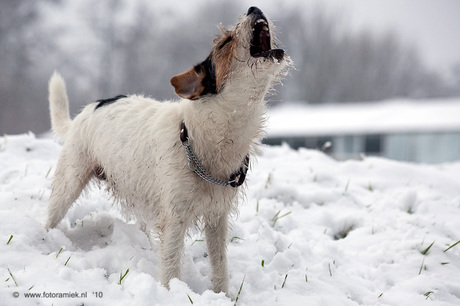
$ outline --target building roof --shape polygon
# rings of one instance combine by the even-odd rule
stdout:
[[[312,105],[297,103],[288,103],[269,109],[268,118],[267,137],[276,137],[315,136],[357,134],[384,134],[426,132],[460,131],[460,98],[454,99],[418,100],[393,100],[380,102]]]

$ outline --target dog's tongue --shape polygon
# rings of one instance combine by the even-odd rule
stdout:
[[[262,30],[259,35],[260,46],[262,50],[262,52],[267,51],[269,51],[271,46],[270,45],[270,35],[268,31]]]

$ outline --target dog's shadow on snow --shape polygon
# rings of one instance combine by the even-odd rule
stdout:
[[[115,219],[111,215],[98,214],[97,218],[86,218],[70,223],[66,226],[59,227],[64,234],[72,243],[75,248],[85,251],[89,251],[96,247],[99,248],[104,248],[110,244],[111,245]]]
[[[60,229],[71,242],[74,248],[84,251],[90,251],[97,248],[102,249],[115,244],[123,248],[123,246],[137,246],[145,250],[151,250],[151,246],[148,238],[146,234],[140,230],[136,224],[128,224],[124,221],[104,212],[100,212],[90,214],[81,219],[76,220],[72,222],[67,223],[67,226],[61,226]]]
[[[98,251],[116,253],[120,260],[124,259],[131,262],[131,264],[135,262],[147,273],[158,279],[160,272],[159,252],[160,248],[160,243],[159,238],[150,243],[148,236],[141,230],[137,224],[130,224],[106,212],[92,212],[82,217],[82,219],[63,219],[67,221],[59,226],[59,230],[69,239],[74,249],[84,252]],[[210,272],[208,255],[206,246],[202,236],[195,233],[186,240],[186,245],[182,268],[183,272],[183,280],[194,292],[202,293],[211,287],[211,280],[208,275]],[[112,271],[112,267],[102,267],[108,271]],[[109,246],[110,250],[102,251]],[[141,259],[143,258],[147,259],[147,261]]]

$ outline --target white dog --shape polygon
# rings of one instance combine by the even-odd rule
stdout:
[[[49,205],[48,229],[56,227],[90,180],[94,178],[104,181],[125,210],[136,217],[147,233],[156,231],[161,239],[162,284],[168,287],[170,279],[180,277],[180,264],[184,238],[188,228],[203,221],[212,270],[213,291],[227,293],[228,283],[226,244],[230,214],[236,210],[238,196],[247,171],[249,156],[254,150],[256,140],[260,139],[264,121],[265,105],[264,97],[276,81],[284,74],[292,62],[282,49],[275,49],[273,26],[259,8],[252,7],[240,19],[236,26],[229,30],[222,29],[222,34],[214,40],[212,51],[206,60],[187,71],[172,78],[171,83],[182,100],[178,102],[160,102],[140,96],[122,96],[89,104],[74,120],[70,119],[65,83],[58,73],[54,73],[49,84],[50,111],[53,129],[64,141],[54,178]]]

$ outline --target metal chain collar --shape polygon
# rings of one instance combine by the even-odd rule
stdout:
[[[249,156],[246,157],[242,165],[239,170],[231,175],[229,180],[226,181],[215,178],[204,168],[194,153],[190,145],[187,129],[184,122],[181,125],[180,138],[185,148],[186,153],[188,161],[188,167],[201,178],[206,181],[210,183],[218,185],[224,187],[228,186],[237,187],[241,186],[244,183],[248,168],[249,162]]]

